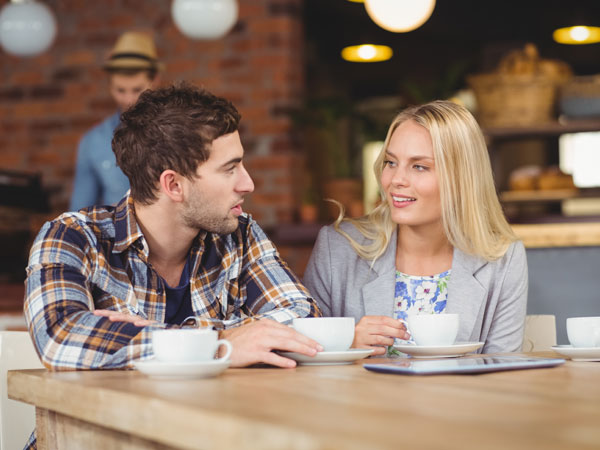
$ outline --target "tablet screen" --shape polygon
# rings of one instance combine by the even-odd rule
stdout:
[[[419,375],[444,374],[478,373],[522,369],[551,367],[563,364],[566,360],[559,358],[542,358],[508,355],[510,356],[475,356],[471,357],[424,360],[417,360],[410,358],[394,360],[393,361],[368,363],[363,365],[365,369],[378,372]]]

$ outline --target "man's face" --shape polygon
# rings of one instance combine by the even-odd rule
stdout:
[[[143,91],[152,87],[153,86],[153,82],[146,71],[142,71],[134,74],[129,74],[115,73],[110,75],[109,82],[109,87],[110,93],[114,100],[118,104],[119,111],[124,112],[136,102]]]
[[[230,234],[238,228],[238,218],[242,213],[243,196],[254,191],[254,184],[242,162],[244,151],[237,131],[220,137],[212,142],[209,159],[199,165],[196,171],[196,178],[192,180],[186,180],[186,197],[183,203],[182,219],[188,227],[220,234]]]

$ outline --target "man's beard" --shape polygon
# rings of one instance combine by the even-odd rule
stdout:
[[[216,214],[214,208],[212,209],[200,200],[196,200],[193,202],[186,202],[182,215],[182,220],[186,226],[199,230],[203,230],[214,233],[223,235],[233,233],[238,227],[239,222],[237,218],[227,215],[223,217],[219,217],[210,213]]]

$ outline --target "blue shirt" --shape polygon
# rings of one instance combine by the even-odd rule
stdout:
[[[70,206],[70,211],[76,211],[85,207],[97,205],[114,205],[123,197],[129,188],[129,181],[118,166],[111,145],[114,131],[119,123],[119,112],[117,112],[86,133],[79,143],[74,185]]]
[[[178,285],[174,287],[169,286],[167,282],[161,278],[162,283],[163,281],[166,297],[166,309],[165,322],[168,324],[180,324],[187,318],[194,315],[191,302],[190,282],[191,274],[191,260],[188,258],[181,275]]]

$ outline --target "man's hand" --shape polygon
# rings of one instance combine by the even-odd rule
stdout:
[[[144,327],[156,323],[156,321],[144,319],[138,316],[127,313],[109,310],[94,310],[93,315],[100,316],[108,318],[111,322],[126,322],[131,323],[139,327]]]
[[[406,330],[405,325],[399,320],[386,316],[364,316],[355,327],[355,332],[354,341],[351,347],[374,349],[373,355],[381,355],[386,353],[386,347],[394,344],[394,338],[405,339],[410,339],[410,335]]]
[[[269,319],[263,319],[235,328],[228,329],[221,332],[221,338],[227,339],[233,346],[231,357],[232,367],[242,367],[258,363],[265,363],[286,368],[292,368],[296,366],[296,362],[272,352],[272,350],[277,350],[300,353],[309,356],[314,356],[323,349],[321,345],[296,331],[292,328]]]

